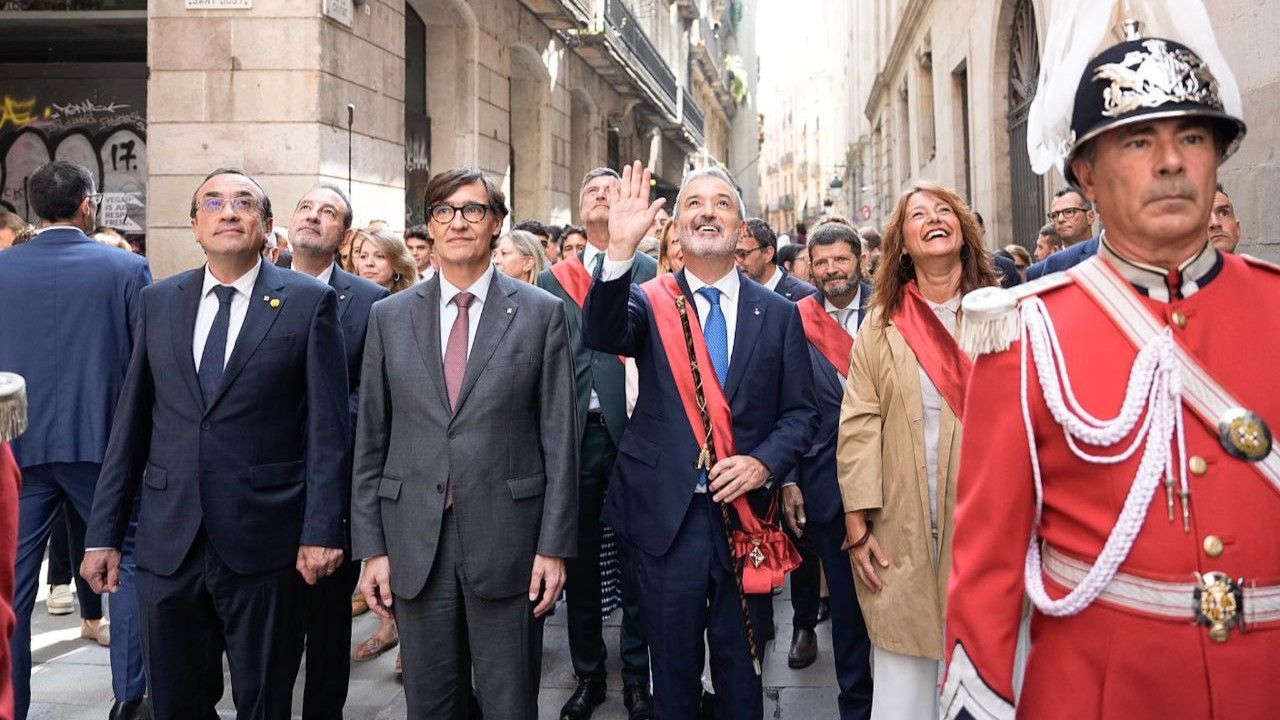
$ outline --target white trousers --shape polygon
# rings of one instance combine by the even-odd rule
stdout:
[[[873,645],[872,651],[873,697],[871,720],[936,720],[939,716],[939,704],[941,663],[933,659],[898,654]]]

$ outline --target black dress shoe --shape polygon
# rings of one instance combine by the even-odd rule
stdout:
[[[151,720],[152,714],[149,702],[146,697],[126,702],[115,701],[109,714],[109,720]]]
[[[652,701],[650,691],[645,684],[625,685],[623,695],[624,705],[628,712],[629,720],[652,720]]]
[[[590,677],[586,678],[579,678],[576,689],[563,706],[560,713],[560,720],[589,720],[595,708],[604,702],[606,695],[606,683],[603,677]]]
[[[816,636],[814,630],[795,628],[788,656],[788,666],[793,669],[799,669],[807,667],[815,662],[817,655]]]
[[[829,598],[823,597],[820,600],[818,611],[816,618],[817,623],[821,623],[824,622],[830,618]]]

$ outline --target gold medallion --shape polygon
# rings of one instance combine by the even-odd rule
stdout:
[[[1241,408],[1233,408],[1222,415],[1218,423],[1219,438],[1224,448],[1233,456],[1252,462],[1260,461],[1269,454],[1272,444],[1272,435],[1269,428],[1260,416]]]
[[[1209,636],[1216,642],[1225,642],[1229,637],[1229,630],[1238,623],[1241,606],[1242,594],[1239,584],[1229,576],[1220,572],[1211,572],[1201,575],[1197,573],[1197,584],[1194,594],[1195,610],[1197,623],[1209,628]]]

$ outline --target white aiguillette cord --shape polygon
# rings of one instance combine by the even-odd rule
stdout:
[[[27,413],[28,409],[24,379],[20,376],[13,373],[0,372],[0,442],[6,442],[22,434],[27,428]]]
[[[1030,539],[1025,566],[1025,589],[1038,610],[1050,616],[1071,616],[1087,608],[1110,583],[1131,549],[1162,478],[1167,480],[1171,521],[1173,504],[1172,491],[1175,464],[1180,470],[1184,523],[1190,521],[1187,506],[1189,490],[1185,467],[1185,437],[1183,421],[1181,369],[1171,331],[1166,328],[1140,348],[1131,370],[1123,404],[1115,419],[1097,419],[1080,405],[1067,375],[1065,359],[1051,319],[1043,301],[1034,296],[1021,303],[1021,402],[1036,490],[1035,528],[1040,527],[1044,490],[1028,394],[1028,353],[1030,348],[1046,405],[1055,421],[1062,427],[1069,449],[1080,459],[1091,464],[1116,464],[1130,459],[1141,446],[1144,451],[1121,513],[1096,561],[1081,582],[1060,600],[1050,599],[1044,584],[1039,535],[1034,529]],[[1099,448],[1114,448],[1137,428],[1133,441],[1117,454],[1097,455],[1081,449],[1080,442]]]

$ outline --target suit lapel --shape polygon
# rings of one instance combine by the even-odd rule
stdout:
[[[725,393],[731,402],[747,370],[748,360],[760,335],[764,321],[766,308],[757,292],[771,292],[761,286],[751,284],[740,274],[740,285],[734,343]]]
[[[430,379],[431,390],[437,397],[446,414],[450,412],[443,369],[443,359],[440,337],[440,277],[438,273],[426,282],[418,284],[413,291],[420,295],[421,301],[413,303],[410,309],[410,318],[419,351]]]
[[[866,282],[860,282],[860,301],[857,311],[856,328],[860,328],[863,321],[867,315],[872,295],[874,291],[871,285]]]
[[[336,290],[338,297],[338,318],[340,323],[345,319],[345,315],[352,302],[352,296],[350,276],[335,264],[330,279],[330,285]]]
[[[516,314],[518,306],[511,298],[517,291],[516,281],[510,280],[495,270],[482,310],[476,333],[468,357],[467,366],[454,414],[458,414],[486,365],[495,352]]]
[[[221,384],[206,408],[206,413],[214,406],[243,369],[280,314],[287,299],[284,293],[283,271],[264,261],[250,296],[246,316],[225,369]],[[279,300],[279,304],[272,308],[273,300]]]
[[[186,273],[176,287],[176,301],[169,306],[174,357],[182,377],[198,406],[203,404],[203,399],[199,387],[193,352],[194,327],[202,289],[203,267]]]

